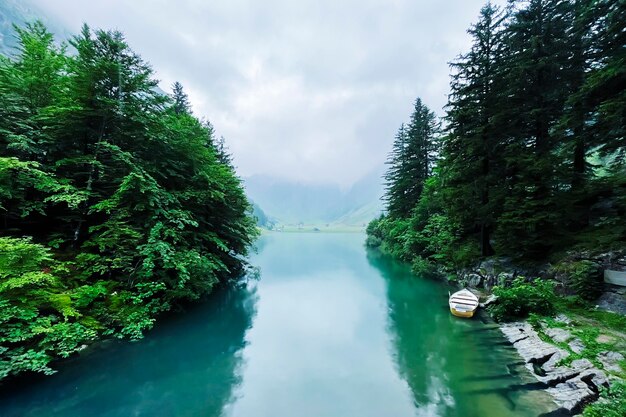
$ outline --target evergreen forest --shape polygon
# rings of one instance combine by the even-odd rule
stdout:
[[[619,0],[531,0],[510,2],[504,9],[487,2],[478,19],[468,30],[472,40],[471,47],[451,62],[450,92],[444,118],[440,121],[420,99],[416,99],[410,120],[399,128],[387,163],[385,203],[386,213],[368,225],[368,244],[410,263],[417,273],[451,273],[494,255],[527,265],[558,261],[572,252],[591,254],[624,249],[626,238],[626,44],[626,3]]]

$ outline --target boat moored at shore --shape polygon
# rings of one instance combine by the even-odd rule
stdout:
[[[468,290],[467,289],[463,289],[449,296],[449,305],[451,313],[455,316],[465,318],[472,318],[475,312],[478,307],[479,303],[478,297]]]

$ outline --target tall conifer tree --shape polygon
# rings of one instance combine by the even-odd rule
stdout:
[[[422,102],[418,97],[414,103],[414,108],[408,125],[402,125],[394,141],[393,148],[387,163],[389,167],[385,176],[386,182],[386,199],[388,203],[388,210],[391,216],[402,217],[408,217],[420,198],[426,179],[431,175],[436,155],[436,135],[438,131],[438,127],[435,115]]]
[[[473,39],[473,44],[469,53],[461,56],[451,64],[454,73],[452,77],[451,92],[447,109],[448,133],[443,146],[442,173],[446,180],[446,188],[444,194],[449,214],[460,221],[465,233],[473,234],[478,231],[482,255],[486,256],[494,254],[490,241],[496,217],[500,209],[501,196],[496,188],[502,168],[502,162],[499,155],[502,151],[501,136],[496,124],[496,117],[501,101],[498,96],[498,90],[501,86],[501,65],[503,51],[502,36],[502,26],[505,16],[497,7],[489,3],[481,9],[479,21],[468,30]]]

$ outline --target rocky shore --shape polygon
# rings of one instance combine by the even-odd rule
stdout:
[[[602,389],[608,387],[614,379],[622,379],[626,373],[626,335],[595,327],[591,321],[579,315],[559,314],[556,318],[535,322],[523,321],[499,324],[501,331],[518,352],[531,374],[543,385],[556,404],[555,415],[575,415],[581,412],[586,405],[597,400]],[[536,277],[554,280],[567,290],[568,277],[558,273],[549,264],[531,269],[515,267],[508,259],[493,259],[480,263],[477,267],[458,272],[460,286],[470,288],[483,299],[488,297],[481,307],[486,307],[497,299],[489,295],[494,285],[505,286],[517,276]],[[604,283],[604,288],[596,303],[596,309],[626,315],[626,288]],[[604,255],[593,260],[601,267],[626,270],[624,253]],[[597,332],[590,340],[590,327]],[[568,316],[576,317],[574,324]]]
[[[568,365],[561,364],[570,356],[570,352],[544,340],[536,330],[527,322],[503,323],[500,328],[505,337],[511,342],[526,364],[527,369],[534,375],[537,380],[545,385],[547,391],[553,398],[559,409],[574,414],[581,412],[585,405],[597,399],[602,388],[609,386],[609,377],[604,370],[599,369],[588,359],[584,358],[572,360]],[[550,328],[544,325],[543,329],[557,343],[567,343],[571,350],[581,352],[582,344],[580,340],[573,337],[569,331],[559,328]],[[619,352],[603,352],[598,357],[605,369],[621,372],[619,362],[625,359]],[[560,320],[568,320],[564,316]]]

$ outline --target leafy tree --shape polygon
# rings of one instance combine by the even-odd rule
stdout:
[[[52,36],[40,22],[18,29],[19,47],[13,58],[0,58],[0,150],[0,228],[0,378],[28,371],[52,373],[51,361],[76,353],[83,345],[107,336],[137,338],[154,325],[159,313],[209,293],[217,285],[241,276],[246,266],[244,257],[257,232],[248,201],[222,142],[215,142],[213,128],[192,116],[182,89],[174,99],[159,93],[150,66],[128,46],[121,32],[92,30],[87,26],[69,42],[71,52],[55,44]],[[183,103],[186,111],[174,110]]]

